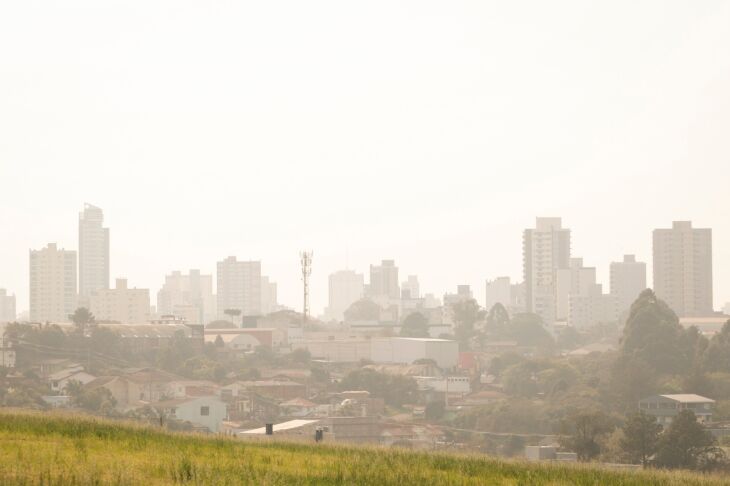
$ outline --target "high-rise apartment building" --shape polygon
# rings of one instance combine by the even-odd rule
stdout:
[[[90,297],[90,309],[97,321],[115,322],[125,324],[141,324],[148,323],[150,319],[150,296],[149,289],[128,288],[127,279],[116,279],[116,287],[112,289],[100,289],[93,292]]]
[[[382,307],[388,307],[389,305],[396,304],[400,297],[400,291],[398,275],[398,269],[393,260],[383,260],[380,265],[370,265],[370,281],[368,289],[368,296],[375,301]]]
[[[79,295],[85,301],[94,291],[108,289],[110,276],[109,239],[109,229],[103,227],[103,213],[101,209],[86,203],[83,211],[79,213],[79,250],[78,257],[79,271],[78,275]]]
[[[457,285],[457,291],[453,294],[445,293],[443,297],[443,302],[444,306],[452,305],[463,302],[473,299],[473,294],[469,285],[462,284],[464,285]]]
[[[499,303],[503,305],[506,309],[510,307],[512,299],[512,286],[510,277],[505,276],[503,277],[498,277],[493,280],[486,280],[485,301],[485,308],[488,312],[495,304]]]
[[[212,275],[201,274],[200,270],[192,269],[186,275],[179,271],[174,271],[165,277],[165,283],[157,294],[157,314],[162,315],[175,315],[179,317],[185,317],[188,324],[206,324],[216,318],[216,305],[212,282]]]
[[[217,263],[217,310],[219,317],[226,318],[224,310],[233,309],[240,310],[242,316],[261,316],[261,261],[238,261],[235,256],[231,256]]]
[[[556,284],[557,270],[569,268],[570,250],[570,230],[562,227],[561,218],[537,218],[535,228],[525,230],[523,236],[523,262],[526,305],[527,311],[540,315],[545,324],[551,324],[555,321],[556,313]]]
[[[568,269],[558,269],[556,273],[556,319],[564,322],[576,328],[587,328],[603,322],[613,322],[617,319],[616,300],[612,295],[603,293],[602,286],[596,282],[596,269],[592,267],[584,267],[582,258],[570,258]]]
[[[593,285],[596,285],[596,271],[595,267],[583,267],[583,258],[570,258],[568,268],[561,268],[556,271],[556,319],[562,321],[567,320],[570,310],[570,299],[572,295],[587,295]]]
[[[0,288],[0,323],[12,322],[16,320],[16,299],[15,295],[9,295],[6,289]]]
[[[417,275],[409,275],[406,281],[402,282],[401,287],[401,299],[420,299],[420,286]]]
[[[29,250],[30,313],[30,320],[38,322],[50,321],[55,322],[68,322],[70,314],[74,313],[77,303],[77,255],[75,251],[58,249],[56,243],[49,243],[46,247],[40,250]]]
[[[612,262],[610,265],[610,293],[614,296],[619,313],[624,313],[628,311],[641,292],[647,288],[646,267],[646,263],[637,261],[634,255],[624,255],[622,262]]]
[[[325,311],[325,318],[329,320],[334,320],[340,322],[344,320],[344,312],[355,302],[361,299],[364,294],[364,276],[351,270],[342,270],[329,275],[329,296],[328,305]]]
[[[693,228],[691,221],[674,221],[671,229],[655,229],[653,233],[653,284],[656,295],[667,303],[680,317],[703,316],[711,314],[713,310],[712,242],[712,231],[708,228]]]
[[[268,276],[261,276],[261,315],[267,315],[278,310],[278,287],[276,282],[271,281]]]

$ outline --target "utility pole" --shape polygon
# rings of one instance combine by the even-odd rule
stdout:
[[[304,251],[300,253],[300,258],[302,274],[303,290],[303,321],[302,326],[306,325],[309,315],[309,279],[311,272],[313,251]]]

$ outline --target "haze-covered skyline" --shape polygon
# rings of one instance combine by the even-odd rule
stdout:
[[[157,291],[170,270],[196,268],[215,274],[215,262],[230,255],[262,261],[262,271],[278,283],[280,303],[300,309],[299,250],[314,249],[311,305],[317,314],[326,305],[328,273],[348,267],[367,274],[368,264],[394,258],[403,279],[417,273],[424,292],[452,292],[457,284],[471,284],[476,298],[483,302],[485,280],[501,275],[522,279],[522,232],[540,216],[559,216],[572,232],[572,253],[598,269],[598,280],[608,288],[608,264],[629,253],[651,266],[651,231],[683,219],[713,229],[715,309],[730,301],[730,139],[730,31],[730,5],[726,2],[564,3],[371,3],[364,7],[336,3],[211,4],[181,5],[175,2],[84,2],[2,4],[0,15],[0,59],[0,178],[3,182],[0,216],[0,286],[17,295],[19,311],[28,308],[28,251],[54,241],[67,249],[78,249],[77,216],[85,201],[101,207],[111,234],[111,278],[127,276],[130,285]]]

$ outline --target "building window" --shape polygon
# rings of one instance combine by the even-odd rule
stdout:
[[[200,415],[203,416],[209,416],[209,406],[201,406],[200,409]]]

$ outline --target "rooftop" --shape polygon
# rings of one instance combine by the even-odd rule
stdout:
[[[273,425],[273,432],[276,433],[277,432],[295,429],[319,422],[319,420],[306,420],[301,419],[297,420],[293,420]],[[254,429],[240,432],[239,434],[261,435],[265,435],[266,431],[265,427]]]
[[[714,403],[715,401],[709,398],[694,394],[666,394],[664,395],[659,395],[662,397],[677,401],[683,403]]]

